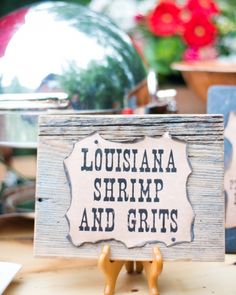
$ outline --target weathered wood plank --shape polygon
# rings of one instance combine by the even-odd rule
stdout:
[[[207,104],[207,113],[211,114],[216,112],[224,115],[224,125],[226,129],[229,124],[229,117],[231,112],[236,112],[236,86],[226,86],[221,85],[217,86],[212,86],[209,88]],[[229,182],[227,182],[227,178],[226,174],[228,174],[230,167],[232,170],[230,171],[235,171],[233,164],[233,156],[234,152],[233,143],[230,138],[235,137],[235,133],[233,129],[231,137],[230,134],[225,135],[224,146],[225,156],[224,154],[225,162],[225,190],[228,185],[229,187]],[[226,228],[226,253],[236,253],[236,227],[232,226],[231,228]],[[225,197],[227,206],[226,207],[226,227],[227,225],[227,221],[229,214],[234,217],[236,223],[236,218],[235,214],[229,213],[234,211],[235,207],[231,201],[231,206],[229,206],[228,195],[227,191],[225,191]],[[236,172],[234,172],[235,177],[236,176]],[[232,189],[232,196],[234,193]]]
[[[104,243],[100,243],[75,247],[67,240],[68,224],[65,215],[69,207],[71,198],[69,185],[64,170],[63,161],[71,151],[75,143],[94,132],[98,132],[105,139],[118,142],[131,142],[144,136],[160,137],[167,131],[174,137],[187,142],[187,151],[190,163],[193,171],[188,180],[187,185],[188,197],[192,205],[195,214],[194,229],[194,242],[180,244],[169,247],[159,244],[165,260],[197,260],[212,261],[224,259],[224,199],[222,194],[223,174],[223,117],[219,115],[153,116],[79,116],[71,115],[67,116],[49,115],[40,117],[39,126],[38,167],[36,201],[37,215],[36,222],[35,255],[59,256],[98,257]],[[116,241],[111,241],[111,258],[122,259],[147,260],[152,258],[152,252],[153,244],[148,244],[141,248],[133,248],[128,250],[124,245]]]

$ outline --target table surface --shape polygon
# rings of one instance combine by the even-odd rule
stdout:
[[[49,295],[55,294],[60,295],[70,295],[74,294],[78,295],[95,295],[103,293],[104,279],[98,268],[95,260],[43,258],[33,258],[33,220],[20,218],[4,218],[0,217],[0,261],[16,262],[23,265],[21,270],[7,289],[4,294],[7,295],[25,295],[32,294],[36,295],[40,294]],[[160,277],[159,281],[160,295],[178,295],[182,294],[197,295],[207,295],[211,294],[220,295],[236,295],[236,255],[226,255],[226,263],[179,262],[165,262],[163,272]],[[116,294],[129,294],[133,293],[141,295],[148,294],[148,289],[144,274],[133,274],[129,275],[123,270],[118,279],[116,289]]]

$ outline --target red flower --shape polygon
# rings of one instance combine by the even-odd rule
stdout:
[[[164,1],[155,7],[155,8],[151,13],[148,18],[148,26],[151,32],[156,35],[159,36],[170,36],[176,34],[179,30],[180,25],[181,27],[180,9],[176,4],[169,1]]]
[[[6,48],[10,40],[13,36],[14,34],[25,21],[25,16],[28,10],[27,8],[22,8],[5,16],[1,18],[0,19],[0,57],[2,57],[5,53]]]
[[[209,16],[214,14],[218,14],[219,13],[219,9],[217,5],[214,0],[188,0],[187,4],[186,5],[187,8],[192,11],[199,11],[203,12],[207,15]]]
[[[183,38],[187,44],[191,47],[195,47],[197,48],[208,45],[213,43],[215,39],[217,31],[216,28],[213,23],[211,23],[208,19],[205,14],[201,13],[195,13],[197,14],[193,14],[191,19],[187,24],[186,22],[184,32],[183,34]]]

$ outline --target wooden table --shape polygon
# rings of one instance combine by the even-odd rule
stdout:
[[[92,295],[103,294],[103,290],[104,280],[96,265],[96,261],[72,259],[36,258],[33,257],[33,220],[20,218],[0,218],[0,261],[18,262],[24,266],[6,290],[5,295],[55,295]],[[178,295],[182,294],[197,295],[236,295],[236,255],[226,255],[226,263],[220,263],[175,262],[168,262],[164,263],[164,270],[160,277],[159,284],[161,295]],[[148,294],[148,290],[144,274],[135,274],[129,275],[123,270],[118,279],[116,290],[116,294],[137,294],[144,295]]]

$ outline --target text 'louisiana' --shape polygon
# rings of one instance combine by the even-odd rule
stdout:
[[[165,150],[161,149],[143,150],[134,149],[106,148],[103,149],[99,148],[92,152],[87,148],[81,148],[82,159],[81,171],[87,171],[128,172],[142,172],[146,173],[149,172],[172,173],[176,173],[177,169],[175,165],[174,157],[172,149]]]

